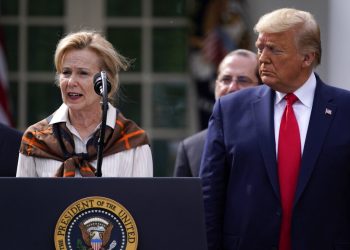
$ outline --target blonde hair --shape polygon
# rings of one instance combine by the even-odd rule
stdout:
[[[296,35],[295,39],[297,47],[302,54],[315,53],[314,67],[320,64],[322,51],[321,45],[320,30],[318,25],[312,14],[308,12],[295,9],[291,8],[281,8],[283,9],[278,9],[262,16],[257,23],[254,28],[255,32],[262,33],[274,33],[283,32],[291,29],[295,29]]]
[[[62,63],[64,55],[69,51],[73,49],[77,50],[86,48],[91,50],[95,52],[100,58],[101,62],[100,66],[102,70],[106,71],[108,77],[111,84],[111,90],[108,96],[110,100],[114,97],[119,88],[119,70],[127,70],[130,65],[129,60],[117,52],[114,48],[112,44],[108,41],[99,33],[95,31],[83,30],[82,31],[74,32],[70,33],[60,40],[57,45],[55,53],[54,60],[56,71],[56,84],[57,82],[58,74],[62,72]]]

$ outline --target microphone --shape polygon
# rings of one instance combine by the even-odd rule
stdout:
[[[111,84],[108,78],[107,79],[107,75],[104,71],[98,72],[100,73],[95,74],[93,81],[94,87],[95,92],[99,95],[102,96],[103,94],[103,82],[106,82],[107,89],[107,93],[109,93],[111,90]]]
[[[100,126],[100,130],[97,151],[97,169],[96,176],[98,177],[102,177],[102,165],[103,157],[104,141],[106,125],[107,114],[108,106],[108,94],[111,90],[111,84],[108,79],[106,73],[107,72],[102,71],[101,72],[96,74],[94,77],[93,81],[94,87],[95,92],[99,95],[102,96],[101,109],[102,107],[102,118]]]

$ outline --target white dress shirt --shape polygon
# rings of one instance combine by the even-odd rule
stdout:
[[[298,123],[300,136],[301,146],[301,153],[303,152],[306,136],[310,118],[316,85],[316,78],[313,72],[306,82],[298,89],[293,93],[299,98],[293,105],[293,109]],[[275,103],[274,108],[274,123],[275,133],[276,151],[276,155],[278,155],[278,146],[279,132],[281,120],[284,110],[286,106],[286,101],[283,97],[287,94],[276,91]]]
[[[141,146],[124,151],[104,157],[101,168],[103,177],[153,177],[153,164],[151,151],[149,145],[143,145]],[[21,153],[19,155],[16,177],[54,177],[62,162],[57,160],[27,156]],[[68,118],[68,107],[63,103],[58,110],[54,114],[50,122],[50,124],[61,122],[66,122],[67,127],[73,135],[76,153],[87,153],[86,144],[93,134],[99,127],[99,124],[93,133],[87,138],[83,140],[75,128],[73,127]],[[112,128],[115,126],[116,114],[116,108],[109,104],[107,114],[106,125]],[[89,163],[96,168],[97,164],[97,159]],[[77,177],[82,177],[77,169],[75,175]]]

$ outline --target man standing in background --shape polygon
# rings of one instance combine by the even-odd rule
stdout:
[[[217,99],[222,96],[232,92],[238,91],[238,90],[250,87],[257,86],[260,81],[258,73],[258,63],[256,54],[248,50],[242,49],[238,49],[226,55],[219,65],[217,73],[217,78],[215,82],[215,98]],[[180,142],[177,155],[174,172],[174,176],[181,177],[199,177],[199,168],[204,145],[206,135],[208,130],[206,129],[191,136]]]

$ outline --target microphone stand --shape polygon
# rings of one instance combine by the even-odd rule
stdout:
[[[108,106],[108,96],[107,79],[106,74],[103,70],[101,73],[102,83],[102,99],[103,99],[101,104],[102,114],[102,121],[100,127],[100,131],[98,143],[97,154],[97,169],[96,176],[98,177],[102,177],[102,173],[101,169],[103,158],[104,140],[105,134],[106,122]]]

